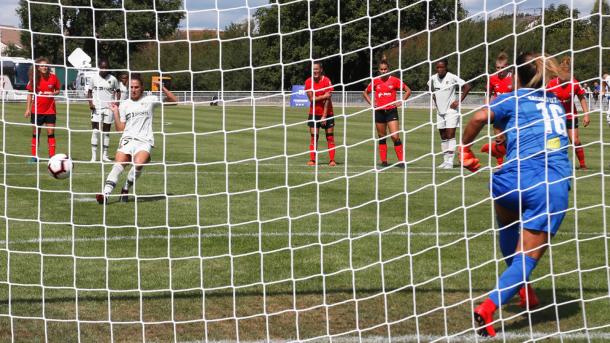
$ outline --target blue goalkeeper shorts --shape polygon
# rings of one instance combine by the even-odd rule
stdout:
[[[565,216],[569,201],[569,192],[571,188],[570,178],[549,171],[547,183],[545,179],[545,171],[537,173],[533,172],[521,172],[521,187],[519,188],[517,182],[517,172],[498,173],[494,174],[492,184],[492,193],[496,202],[501,206],[515,212],[521,211],[522,224],[525,229],[549,232],[554,236],[557,232]]]

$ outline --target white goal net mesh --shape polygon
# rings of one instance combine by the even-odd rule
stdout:
[[[472,310],[491,293],[504,266],[489,186],[496,160],[479,152],[483,168],[474,174],[460,168],[437,169],[444,158],[434,102],[428,82],[436,70],[436,62],[447,58],[447,69],[473,87],[458,108],[462,128],[474,112],[486,106],[488,78],[494,73],[496,56],[504,50],[513,66],[518,52],[534,51],[571,59],[572,74],[585,90],[591,124],[579,130],[588,169],[575,170],[566,218],[529,281],[541,301],[536,308],[520,308],[517,297],[497,311],[493,322],[501,341],[577,340],[610,341],[610,260],[605,191],[608,137],[606,84],[601,80],[608,71],[609,7],[605,1],[471,1],[441,0],[351,1],[329,0],[304,1],[84,0],[38,1],[22,0],[18,5],[22,48],[4,50],[0,55],[2,65],[0,219],[0,342],[396,341],[479,341]],[[108,58],[111,74],[140,74],[149,93],[153,77],[165,77],[164,83],[178,98],[178,106],[157,106],[152,120],[156,146],[125,202],[118,195],[131,167],[128,163],[106,205],[95,202],[114,163],[100,161],[103,134],[93,130],[85,83],[99,71],[98,60]],[[36,162],[31,161],[32,124],[24,116],[28,67],[39,57],[46,56],[62,87],[56,97],[56,150],[70,156],[75,164],[69,179],[55,180],[47,173],[48,124],[41,122]],[[381,167],[374,111],[361,94],[378,74],[378,60],[386,56],[390,73],[408,85],[413,94],[397,110],[402,153],[387,131],[388,167]],[[310,136],[305,80],[313,75],[313,61],[319,61],[332,84],[334,146],[328,144],[328,126]],[[68,55],[80,47],[92,58],[92,67],[84,71],[69,64]],[[474,145],[475,151],[494,139],[493,128],[487,126]],[[121,134],[111,127],[109,157],[114,156]],[[90,162],[92,131],[100,135],[97,159]],[[311,167],[310,141],[318,150]],[[576,146],[571,146],[570,158],[577,167]],[[406,169],[395,163],[402,154]],[[329,166],[331,152],[337,165]],[[7,51],[26,57],[6,56]]]

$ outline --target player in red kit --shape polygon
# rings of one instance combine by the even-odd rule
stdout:
[[[569,139],[574,146],[580,169],[586,169],[585,156],[584,149],[581,144],[578,131],[579,123],[576,105],[573,100],[574,96],[577,96],[584,112],[583,119],[583,126],[587,127],[590,122],[588,106],[585,95],[585,90],[581,88],[579,82],[574,78],[568,80],[571,70],[571,59],[568,57],[564,57],[561,62],[561,67],[568,77],[564,80],[559,77],[550,80],[546,88],[554,94],[561,101],[566,113],[566,126]]]
[[[394,144],[394,149],[399,162],[396,166],[404,167],[404,157],[403,146],[398,132],[399,128],[398,114],[397,107],[402,106],[402,102],[408,99],[411,94],[410,88],[399,79],[393,76],[389,75],[389,64],[383,57],[379,64],[378,69],[380,76],[374,79],[363,92],[364,99],[370,104],[374,106],[375,119],[375,123],[379,141],[378,145],[382,167],[388,167],[387,156],[387,143],[386,145],[387,130],[389,129],[391,138]],[[402,101],[397,101],[397,91],[404,91]],[[373,103],[369,94],[373,91],[374,99]]]
[[[50,72],[49,63],[48,59],[43,57],[37,59],[34,66],[30,69],[29,82],[26,88],[29,92],[27,96],[26,105],[25,118],[30,117],[32,125],[34,125],[31,146],[32,162],[38,161],[37,151],[37,147],[42,126],[47,126],[48,153],[51,158],[55,153],[56,141],[54,135],[54,128],[56,124],[56,107],[54,97],[59,94],[61,86],[59,81],[55,75]]]
[[[501,52],[496,59],[495,65],[496,73],[489,77],[488,88],[488,103],[489,103],[501,94],[508,93],[513,91],[513,79],[511,70],[509,67],[509,57],[505,52]],[[481,149],[482,152],[489,153],[496,158],[498,166],[502,165],[506,149],[504,142],[505,138],[501,130],[494,127],[495,140],[492,144],[486,143]]]
[[[332,95],[333,88],[332,83],[328,77],[324,75],[321,62],[314,62],[312,70],[313,77],[308,78],[305,82],[305,89],[310,102],[308,121],[310,136],[310,143],[309,147],[310,155],[310,161],[307,163],[310,167],[317,164],[316,154],[317,144],[319,136],[319,129],[323,128],[325,131],[329,156],[329,166],[336,166],[335,156],[334,127],[335,123],[333,118]]]

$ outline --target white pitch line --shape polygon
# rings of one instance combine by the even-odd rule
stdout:
[[[73,238],[68,236],[23,240],[9,240],[9,244],[55,243],[64,242],[84,242],[109,241],[163,239],[167,239],[168,235],[148,235],[142,234],[139,237],[135,236],[113,236],[109,237]],[[251,237],[255,238],[260,237],[320,237],[333,237],[348,238],[347,232],[295,232],[291,233],[285,232],[268,232],[266,233],[232,233],[231,238],[244,237]],[[171,239],[199,238],[216,238],[229,237],[228,233],[202,233],[201,235],[197,234],[188,234],[170,235]],[[464,232],[411,232],[409,236],[415,236],[432,237],[443,236],[464,237]],[[409,234],[406,232],[385,232],[387,233],[380,233],[384,236],[394,236],[405,237]],[[380,232],[373,231],[371,232],[354,234],[350,239],[357,239],[366,235],[370,235]],[[603,235],[603,233],[579,233],[579,236],[590,236]],[[574,234],[560,231],[556,235],[565,236],[569,236]],[[469,233],[468,238],[476,236],[482,233]],[[0,244],[6,244],[7,240],[0,240]],[[483,235],[491,235],[493,232],[487,232]]]
[[[245,174],[251,174],[255,175],[260,174],[285,174],[281,172],[264,171],[254,172],[233,171],[228,173],[224,172],[215,172],[199,171],[198,174],[203,175],[215,175],[238,174],[240,175]],[[181,175],[192,175],[196,172],[182,172],[168,171],[167,173],[163,172],[150,172],[144,171],[143,174],[162,175],[170,174]],[[360,171],[324,171],[320,174],[334,174],[338,175],[353,174],[361,174],[368,170],[364,170]],[[26,176],[47,175],[46,171],[39,173],[4,173],[8,176]],[[316,172],[313,170],[308,172],[298,171],[289,171],[287,175],[312,175]],[[381,173],[388,174],[402,174],[405,172],[397,169],[392,171],[387,170],[379,171]],[[97,173],[93,172],[82,172],[80,173],[75,173],[76,176],[87,175],[97,175],[104,176],[101,172]],[[430,171],[409,171],[408,174],[430,174]],[[452,174],[459,175],[459,173],[453,173],[446,171],[438,171],[437,174]],[[376,172],[376,170],[370,169],[369,172]]]
[[[468,343],[477,341],[482,342],[526,341],[554,339],[559,339],[560,337],[565,341],[576,341],[594,339],[592,340],[610,341],[610,333],[605,332],[575,333],[567,333],[561,334],[553,332],[535,332],[529,333],[521,332],[515,333],[508,332],[504,333],[498,333],[496,337],[492,338],[483,338],[472,335],[464,335],[451,337],[435,335],[409,335],[393,336],[390,338],[383,336],[366,336],[360,337],[356,336],[348,337],[332,337],[332,342],[339,343],[361,342],[366,343],[405,342],[446,342],[455,343],[466,342]],[[237,341],[227,340],[208,341],[208,343],[237,343]],[[280,343],[295,342],[294,340],[270,340],[269,343]],[[179,341],[179,343],[202,343],[205,341]],[[328,337],[321,337],[309,340],[313,342],[324,339],[328,341]],[[260,343],[264,341],[246,341],[240,340],[241,343]]]

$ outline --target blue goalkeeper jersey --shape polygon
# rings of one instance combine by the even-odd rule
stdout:
[[[507,151],[504,164],[496,174],[510,173],[515,171],[540,173],[542,177],[547,169],[554,174],[551,179],[562,178],[570,176],[572,171],[570,162],[568,158],[568,147],[569,143],[567,134],[564,109],[561,103],[552,93],[526,88],[510,93],[501,94],[491,104],[490,108],[494,115],[494,126],[505,132]]]

